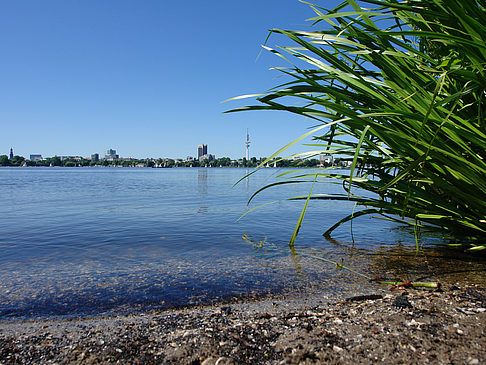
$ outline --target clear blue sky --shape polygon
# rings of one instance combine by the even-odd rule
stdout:
[[[260,157],[269,155],[286,143],[305,132],[312,123],[302,118],[281,112],[248,112],[223,115],[223,111],[251,102],[221,102],[234,96],[265,91],[280,82],[270,67],[285,65],[279,58],[265,51],[257,58],[270,28],[305,29],[311,24],[305,20],[315,15],[310,7],[295,0],[195,1],[133,0],[16,0],[0,2],[0,154],[8,154],[10,148],[14,147],[14,153],[28,158],[30,154],[89,156],[113,148],[123,157],[162,157],[183,158],[196,155],[198,143],[208,143],[208,152],[219,157],[239,158],[244,156],[246,127],[250,132],[250,155]],[[275,35],[270,40],[269,46],[286,43]],[[332,2],[324,3],[330,8]]]

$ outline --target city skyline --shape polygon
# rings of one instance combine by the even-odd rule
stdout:
[[[61,160],[66,159],[82,158],[95,161],[102,160],[102,159],[106,160],[129,159],[134,157],[128,156],[120,156],[115,149],[110,148],[104,151],[104,157],[100,158],[100,154],[97,152],[91,153],[90,155],[86,156],[78,154],[70,155],[56,154],[48,156],[42,153],[30,154],[28,159],[38,161],[47,158],[59,157]],[[192,156],[186,156],[184,159],[180,156],[148,156],[144,158],[159,159],[161,158],[166,159],[186,160],[184,161],[195,159],[202,160],[207,158],[214,159],[215,155],[208,153],[208,144],[198,144],[196,157]],[[245,158],[248,160],[248,147],[249,143],[248,136],[248,130],[247,133],[247,139],[245,143],[247,147]],[[9,159],[13,159],[14,155],[12,146],[8,155]],[[240,161],[243,157],[235,159]],[[28,157],[22,155],[17,155],[26,158]],[[229,157],[227,156],[218,156],[221,157]]]
[[[119,155],[116,150],[110,148],[104,151],[104,157],[100,157],[99,153],[94,153],[89,157],[77,155],[65,155],[43,156],[40,154],[30,154],[28,159],[23,156],[14,156],[12,147],[11,146],[9,156],[0,154],[0,166],[59,166],[72,167],[101,165],[104,166],[112,165],[126,167],[186,167],[213,166],[228,166],[237,167],[242,165],[246,167],[250,165],[254,167],[261,163],[263,164],[267,158],[263,156],[258,157],[254,156],[250,158],[249,151],[250,140],[249,137],[249,130],[247,129],[245,145],[246,147],[246,157],[234,159],[227,156],[216,156],[208,153],[208,144],[198,144],[196,157],[188,156],[186,158],[153,156],[142,158],[124,157]],[[334,165],[335,160],[340,160],[339,164],[344,167],[348,167],[351,161],[347,161],[340,158],[336,159],[334,155],[328,154],[321,154],[318,159],[314,158],[304,158],[297,156],[290,158],[273,157],[272,167],[284,167],[288,166],[301,167],[316,167],[318,164],[320,167]],[[265,167],[270,167],[270,163],[266,162]]]
[[[52,157],[57,154],[89,156],[96,151],[101,154],[107,146],[130,153],[135,159],[150,156],[185,156],[194,154],[194,146],[204,140],[217,155],[239,158],[245,155],[245,145],[240,141],[247,127],[252,131],[252,156],[267,156],[304,133],[314,122],[286,113],[248,112],[223,114],[228,110],[257,102],[250,100],[222,101],[242,95],[264,92],[280,82],[274,79],[280,73],[268,70],[272,67],[289,66],[284,61],[261,48],[272,27],[309,29],[311,22],[305,22],[315,14],[309,6],[296,1],[269,0],[264,2],[252,0],[243,3],[210,1],[191,3],[189,12],[185,3],[149,0],[139,3],[122,0],[67,2],[56,0],[48,3],[26,0],[21,2],[1,2],[0,7],[0,34],[9,34],[2,44],[0,67],[5,70],[0,87],[0,119],[3,128],[0,137],[0,146],[14,146],[16,154],[26,156],[37,153]],[[273,47],[286,43],[284,39],[272,34],[266,45]],[[195,29],[210,36],[198,37],[194,43]]]
[[[198,144],[196,158],[199,160],[205,159],[205,158],[210,160],[215,158],[215,155],[208,153],[208,144]],[[105,150],[104,157],[105,160],[114,160],[120,158],[115,149],[110,148]],[[246,131],[245,150],[245,157],[248,161],[249,157],[249,149],[250,143],[249,134],[249,130],[247,127]],[[49,158],[52,157],[70,158],[85,157],[81,155],[66,155],[56,154],[52,156],[48,156]],[[91,158],[87,157],[85,158],[97,161],[100,159],[100,155],[98,152],[90,153]],[[38,154],[29,154],[31,160],[40,160],[43,158],[43,154],[42,153]],[[13,147],[10,147],[9,158],[12,159],[14,155],[13,152]],[[157,157],[160,158],[168,158],[181,159],[180,157]],[[195,158],[192,156],[187,156],[186,160]],[[132,158],[128,156],[124,158]],[[155,158],[153,157],[145,157],[148,158]]]

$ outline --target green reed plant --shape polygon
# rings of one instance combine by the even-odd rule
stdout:
[[[362,215],[375,214],[422,229],[438,230],[457,240],[470,242],[473,250],[486,249],[486,72],[486,10],[484,0],[436,0],[420,1],[368,0],[357,3],[353,0],[346,0],[333,10],[307,3],[315,12],[312,31],[273,29],[270,34],[285,36],[294,45],[266,49],[288,61],[291,66],[275,69],[285,76],[285,82],[266,93],[257,95],[258,104],[231,110],[284,110],[316,121],[313,129],[276,152],[269,160],[307,136],[313,136],[312,151],[300,154],[305,157],[325,153],[335,153],[351,162],[350,174],[322,170],[308,174],[296,171],[286,176],[285,183],[306,182],[324,179],[335,179],[343,183],[342,194],[313,194],[292,199],[316,200],[351,200],[361,207],[325,231],[326,236],[343,223]]]

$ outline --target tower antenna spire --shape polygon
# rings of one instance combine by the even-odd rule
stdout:
[[[249,150],[250,142],[248,129],[247,127],[246,144],[245,142],[246,148],[246,159],[248,162],[249,158]]]

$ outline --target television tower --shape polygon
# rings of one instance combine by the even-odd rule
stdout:
[[[248,162],[249,158],[249,150],[250,142],[249,138],[248,127],[247,130],[246,143],[246,159]]]

